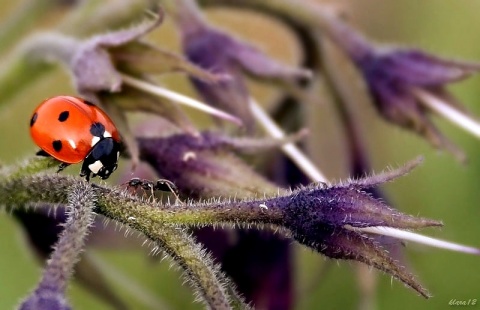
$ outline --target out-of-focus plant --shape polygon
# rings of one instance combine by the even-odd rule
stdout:
[[[0,70],[0,86],[0,98],[5,99],[43,75],[58,62],[69,72],[76,92],[105,108],[120,130],[127,150],[123,154],[136,168],[142,160],[160,177],[168,179],[178,189],[165,201],[154,198],[153,186],[148,179],[143,183],[144,193],[138,196],[123,187],[85,182],[78,178],[48,172],[59,164],[51,158],[32,158],[21,164],[0,167],[0,206],[14,214],[29,232],[30,240],[42,258],[49,257],[41,279],[35,288],[20,304],[20,309],[71,309],[65,291],[74,271],[84,280],[86,271],[77,264],[80,259],[90,262],[89,257],[82,255],[90,231],[92,243],[116,237],[103,235],[91,227],[98,215],[140,233],[151,245],[153,254],[162,253],[181,269],[198,300],[211,309],[251,308],[290,309],[294,302],[288,243],[293,240],[329,258],[355,261],[387,273],[426,298],[431,295],[399,259],[401,239],[478,255],[479,249],[426,237],[410,231],[443,225],[440,221],[406,215],[383,201],[379,186],[411,171],[421,160],[417,159],[396,170],[368,176],[370,164],[349,105],[354,101],[349,90],[354,87],[343,81],[333,58],[336,53],[344,53],[346,61],[357,68],[380,115],[391,122],[421,134],[437,147],[445,147],[460,158],[464,155],[442,136],[428,118],[431,110],[439,113],[477,135],[480,127],[444,88],[448,83],[462,79],[478,71],[479,64],[446,60],[419,50],[377,47],[339,17],[335,12],[313,1],[273,0],[262,1],[206,0],[198,3],[208,5],[230,5],[248,7],[279,18],[297,34],[304,51],[305,68],[284,65],[252,45],[208,24],[200,6],[194,0],[136,1],[115,0],[110,3],[87,1],[72,4],[70,19],[59,23],[57,30],[47,30],[22,40]],[[290,136],[258,105],[246,86],[245,74],[278,86],[287,96],[276,107],[293,113],[309,100],[319,84],[338,98],[342,124],[346,128],[351,180],[332,184],[295,143],[305,136],[305,130]],[[307,182],[300,186],[287,177],[287,184],[297,186],[292,190],[279,185],[285,165],[269,163],[278,174],[269,179],[250,166],[247,156],[273,149],[280,149],[295,165],[287,166]],[[150,43],[145,37],[161,25],[165,15],[173,19],[180,33],[185,56]],[[157,85],[155,77],[179,72],[186,74],[204,102],[189,97]],[[235,124],[237,135],[219,126],[204,131],[181,109],[181,105],[189,106]],[[47,14],[47,10],[38,11],[37,5],[28,2],[0,33],[12,45],[16,23],[24,25],[22,19]],[[158,118],[142,125],[138,134],[128,123],[127,112],[153,112]],[[108,285],[98,280],[96,293],[118,309],[127,307]],[[226,234],[211,234],[205,248],[190,232],[202,227],[226,228]],[[250,262],[233,266],[228,256],[237,251]],[[254,229],[266,234],[253,234],[255,241],[249,240],[248,234],[234,232],[240,229]],[[231,232],[239,239],[233,245],[221,240]],[[299,129],[305,127],[302,119],[295,118]],[[34,219],[26,213],[33,211],[42,216]],[[123,29],[106,31],[113,25],[120,25]],[[130,21],[136,18],[144,20],[131,26]],[[60,213],[49,222],[46,215]],[[35,233],[38,229],[51,232],[44,235]],[[101,268],[92,268],[88,272],[101,273]],[[113,8],[117,14],[102,15]],[[85,286],[93,285],[93,281],[82,281]],[[251,278],[242,280],[242,272]],[[158,307],[160,301],[148,305]],[[261,127],[267,136],[260,136]]]

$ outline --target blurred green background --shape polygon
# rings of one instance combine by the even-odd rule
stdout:
[[[387,124],[377,116],[372,106],[360,106],[362,125],[374,169],[378,171],[389,165],[397,165],[420,154],[425,155],[425,163],[411,174],[384,187],[394,206],[406,213],[442,220],[446,227],[422,231],[430,236],[480,247],[480,204],[480,140],[436,117],[435,122],[443,132],[464,150],[469,159],[467,164],[458,163],[450,154],[432,149],[428,143],[410,133]],[[480,60],[480,21],[478,17],[480,2],[476,0],[386,1],[379,0],[347,1],[334,1],[347,10],[354,25],[374,40],[404,46],[414,46],[448,57],[470,60]],[[378,276],[378,289],[376,303],[378,309],[446,309],[450,300],[480,299],[480,258],[407,243],[405,251],[412,269],[434,297],[427,301],[391,278],[372,269]],[[348,262],[330,263],[328,270],[323,273],[321,267],[330,261],[301,246],[296,246],[295,258],[297,294],[299,298],[296,309],[356,309],[360,298],[354,264]],[[34,154],[36,148],[30,139],[27,126],[31,111],[44,98],[57,94],[74,93],[67,74],[60,66],[0,105],[0,162],[12,164]],[[12,309],[38,281],[42,269],[28,248],[21,231],[9,214],[0,214],[0,309]],[[169,263],[154,261],[145,256],[145,251],[122,252],[110,250],[94,250],[96,255],[156,294],[174,309],[199,309],[200,305],[194,304],[190,289],[181,285],[178,271],[169,268]],[[212,21],[256,42],[267,51],[286,61],[295,62],[298,52],[298,47],[287,29],[273,20],[266,20],[259,14],[213,9],[208,12]],[[335,120],[331,106],[318,106],[318,113],[328,118],[319,122],[313,136],[317,136],[327,148],[312,150],[312,156],[329,177],[336,180],[348,177],[343,168],[342,143],[338,141],[338,129],[331,120]],[[480,78],[474,77],[450,88],[475,115],[480,115]],[[94,298],[77,285],[72,285],[69,296],[75,309],[110,309],[105,304]],[[178,36],[168,19],[150,38],[163,46],[178,50]],[[193,95],[184,78],[176,76],[162,81],[167,85]],[[276,94],[271,88],[250,84],[255,95],[263,101],[269,101]],[[53,12],[32,29],[46,28],[66,13],[61,11]],[[5,1],[0,4],[0,20],[5,20],[13,11],[14,4]],[[145,309],[131,298],[125,293],[132,309]],[[0,67],[7,62],[10,51],[1,56]],[[72,167],[68,172],[77,173],[78,167]]]

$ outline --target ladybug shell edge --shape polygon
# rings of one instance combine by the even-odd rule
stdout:
[[[109,117],[98,107],[80,98],[68,96],[59,96],[47,99],[40,104],[33,113],[30,124],[30,133],[33,140],[40,148],[53,157],[58,160],[70,164],[74,164],[83,161],[99,138],[94,136],[91,131],[93,125],[104,127],[105,132],[111,135],[113,139],[119,142],[120,138],[118,131]]]

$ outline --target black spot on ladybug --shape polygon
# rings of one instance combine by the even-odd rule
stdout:
[[[55,151],[58,152],[62,149],[62,142],[59,140],[54,140],[52,144]]]
[[[105,131],[105,129],[104,125],[98,122],[94,123],[93,123],[90,128],[90,132],[93,136],[102,137]]]
[[[36,121],[38,117],[38,113],[34,113],[34,114],[31,119],[30,122],[30,127],[32,127]]]
[[[63,122],[67,120],[69,116],[69,111],[64,111],[60,113],[58,119],[61,122]]]
[[[83,100],[84,103],[89,106],[95,106],[95,104],[87,100]]]

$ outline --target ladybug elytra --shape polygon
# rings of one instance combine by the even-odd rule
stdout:
[[[80,175],[86,177],[87,182],[91,177],[97,176],[106,180],[117,167],[121,140],[117,129],[107,114],[94,104],[81,98],[70,96],[57,96],[45,100],[35,109],[30,122],[30,133],[33,141],[43,150],[36,154],[51,156],[60,161],[59,171],[71,164],[83,162]]]

